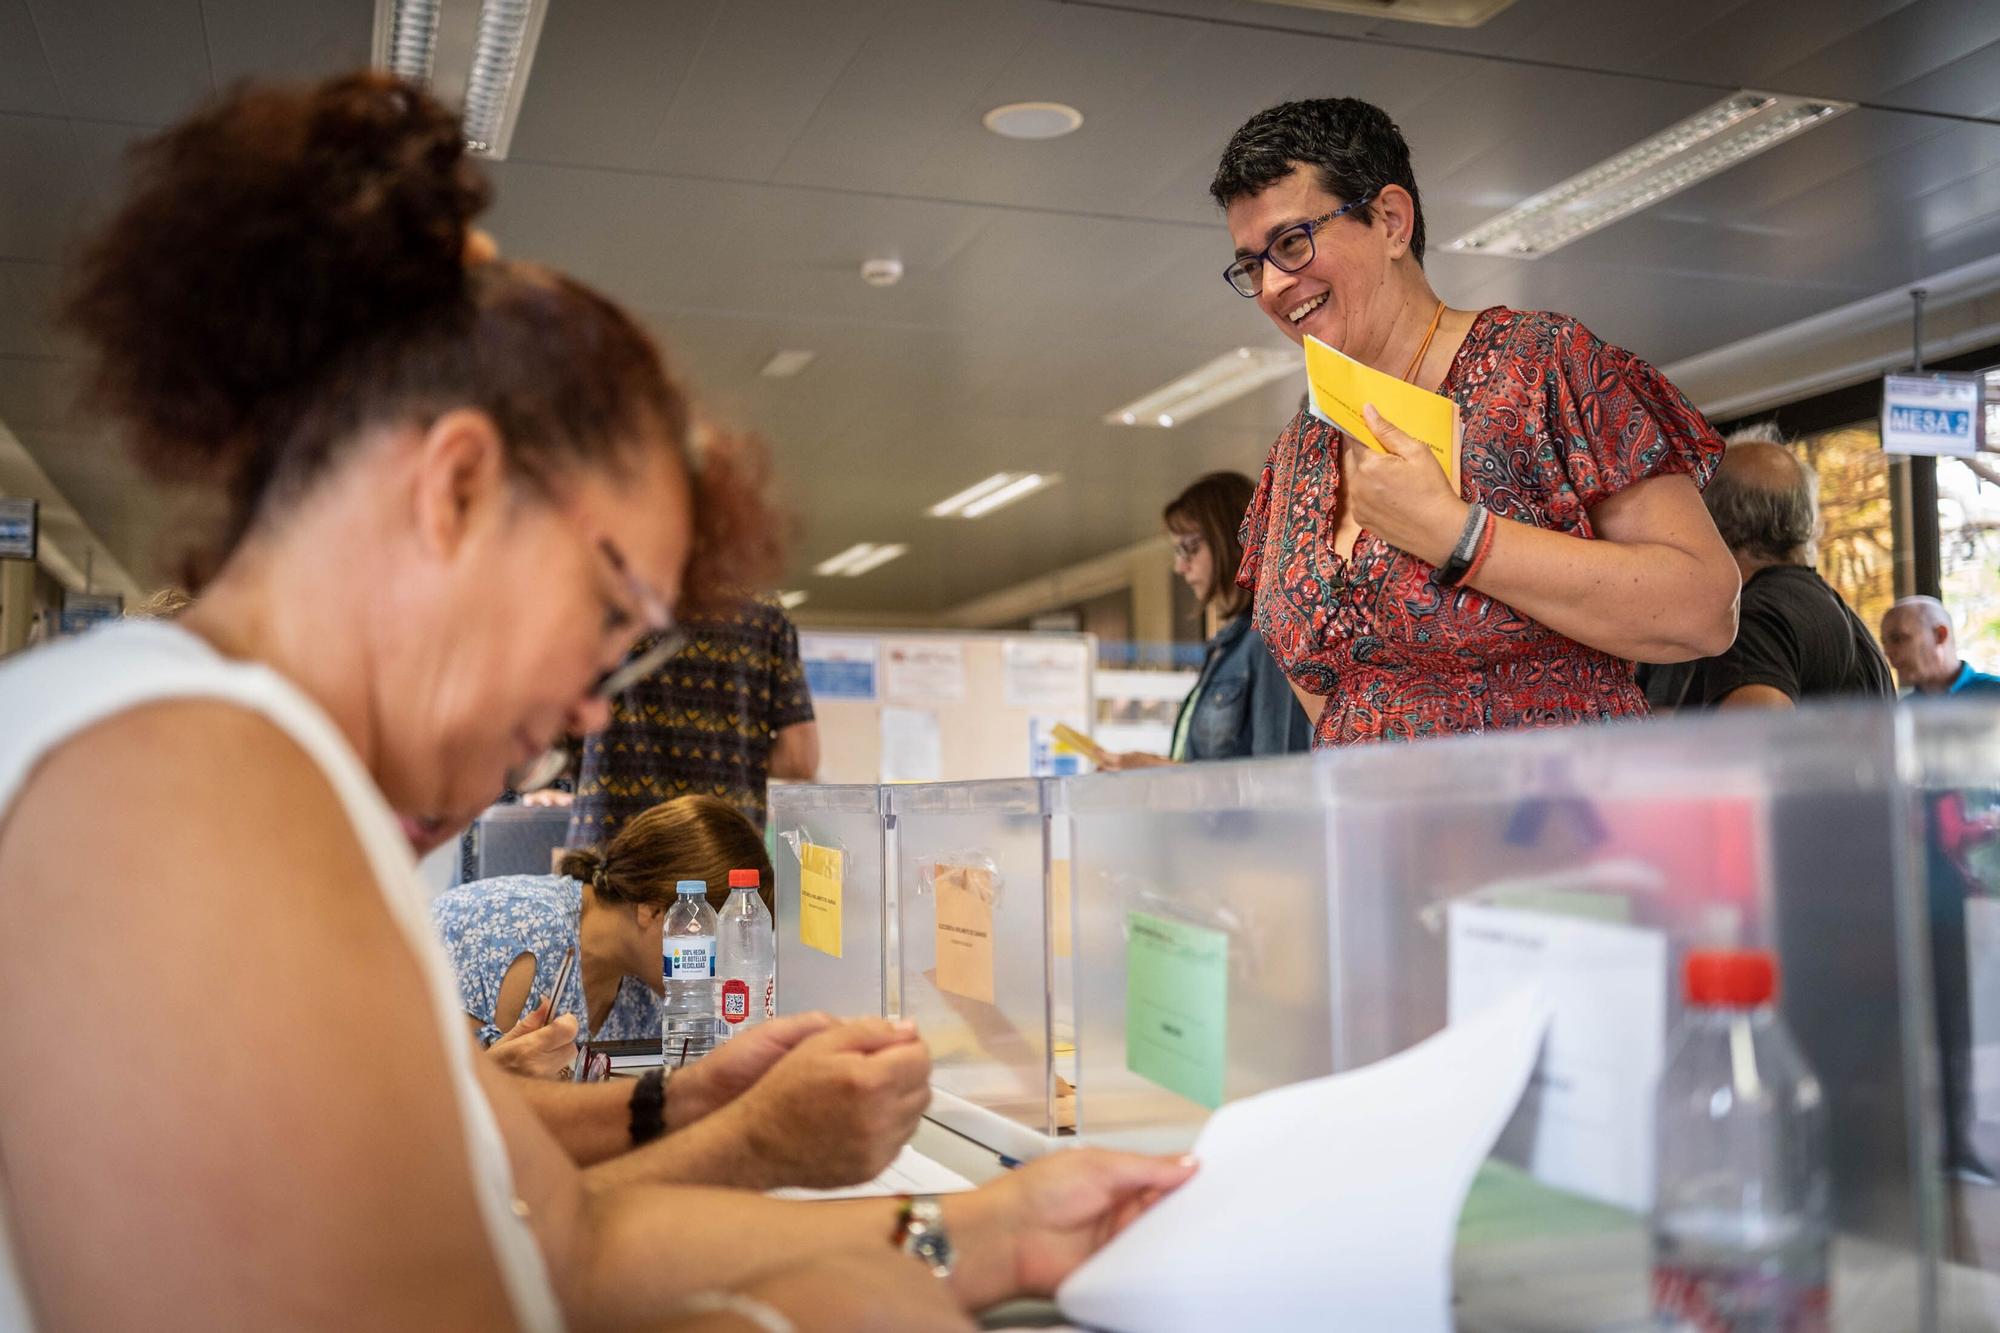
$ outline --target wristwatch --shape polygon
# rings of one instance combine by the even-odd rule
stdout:
[[[925,1263],[936,1277],[943,1278],[951,1275],[955,1261],[955,1251],[944,1222],[942,1209],[935,1195],[905,1196],[890,1243]]]

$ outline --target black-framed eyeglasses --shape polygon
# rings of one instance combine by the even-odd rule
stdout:
[[[1201,552],[1205,545],[1204,538],[1198,533],[1174,539],[1171,544],[1176,561],[1181,562],[1191,561]]]
[[[1328,213],[1288,226],[1276,234],[1264,250],[1256,254],[1240,256],[1224,269],[1224,278],[1241,297],[1253,298],[1262,291],[1264,267],[1267,262],[1285,273],[1297,272],[1311,263],[1315,256],[1314,234],[1321,227],[1367,204],[1374,197],[1375,191],[1370,192]]]
[[[621,552],[609,539],[600,537],[593,543],[596,551],[622,580],[629,597],[639,606],[646,628],[639,641],[620,664],[601,673],[588,690],[587,698],[608,700],[616,698],[658,670],[686,646],[687,634],[676,624],[664,600],[648,588],[631,571]],[[563,775],[573,758],[569,745],[558,743],[527,765],[510,785],[519,793],[543,790]]]

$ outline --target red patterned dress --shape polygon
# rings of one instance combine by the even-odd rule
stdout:
[[[1362,530],[1349,559],[1333,551],[1341,437],[1338,429],[1302,412],[1276,440],[1245,521],[1239,584],[1255,592],[1255,622],[1280,666],[1301,689],[1329,699],[1315,731],[1315,748],[1379,740],[1566,724],[1647,714],[1631,663],[1578,643],[1471,589],[1437,586],[1434,567]],[[1591,539],[1589,509],[1625,487],[1655,475],[1686,474],[1705,487],[1724,446],[1709,424],[1657,370],[1626,351],[1606,344],[1568,316],[1494,308],[1479,313],[1438,391],[1457,402],[1464,425],[1461,466],[1465,495],[1498,516]]]

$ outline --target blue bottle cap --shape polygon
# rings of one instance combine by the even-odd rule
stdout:
[[[704,880],[684,879],[677,882],[677,894],[682,896],[695,895],[705,895],[708,887]]]

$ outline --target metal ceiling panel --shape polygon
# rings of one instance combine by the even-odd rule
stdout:
[[[200,0],[213,80],[218,89],[245,78],[307,80],[366,66],[370,60],[375,6],[372,0]]]
[[[213,88],[199,0],[28,0],[51,69],[69,113],[78,117],[151,125],[169,124]]]
[[[888,0],[735,0],[719,10],[703,37],[699,51],[646,155],[651,170],[741,180],[769,180],[862,46],[883,20]]]
[[[67,121],[40,117],[0,116],[0,247],[0,259],[59,260],[65,254],[88,196],[88,186],[76,159],[75,145]]]
[[[0,0],[0,113],[35,114],[57,116],[67,113],[43,52],[41,40],[25,0]]]
[[[53,296],[58,280],[58,270],[54,265],[23,261],[0,261],[0,358],[53,356],[58,348],[49,325]],[[0,422],[11,423],[11,418],[0,410]]]
[[[1929,74],[1889,90],[1883,95],[1885,103],[1914,110],[1992,119],[2000,118],[2000,39],[1995,39]],[[2000,5],[1990,5],[1991,10],[2000,11]]]
[[[512,160],[591,164],[639,169],[646,167],[653,140],[700,49],[702,38],[726,0],[592,0],[585,4],[552,3],[544,23],[510,151]]]
[[[1785,67],[1772,76],[1774,85],[1787,89],[1813,90],[1815,95],[1877,100],[1893,106],[1909,104],[1900,92],[1964,58],[1967,52],[2000,41],[2000,5],[1990,0],[1928,0],[1906,5],[1828,45],[1807,58]],[[1983,114],[1985,108],[1936,105],[1933,109]],[[1987,106],[1995,105],[2000,93],[1987,84]]]
[[[900,0],[853,58],[774,175],[778,182],[909,195],[911,175],[961,126],[990,108],[983,91],[1034,37],[1038,21],[1053,7],[1028,0],[996,0],[942,10],[930,0]]]

